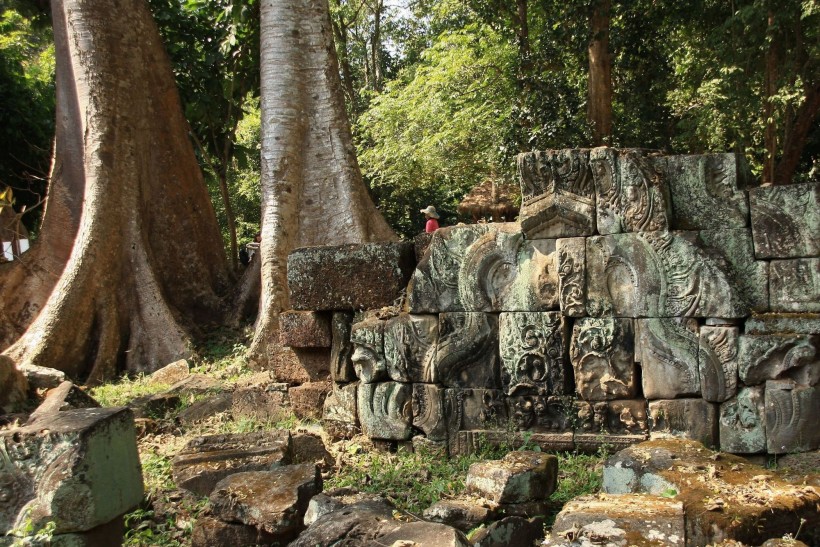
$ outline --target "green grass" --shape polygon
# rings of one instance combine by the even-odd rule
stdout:
[[[166,384],[156,383],[151,383],[150,378],[143,375],[132,378],[123,378],[113,383],[105,384],[92,388],[89,393],[96,400],[104,407],[115,406],[125,406],[131,401],[140,397],[152,395],[166,391],[170,386]]]

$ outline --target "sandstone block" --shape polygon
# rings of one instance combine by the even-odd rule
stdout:
[[[522,195],[522,202],[519,219],[523,231],[528,239],[542,239],[593,235],[595,231],[595,191],[589,160],[589,150],[575,150],[566,149],[518,154],[517,167]]]
[[[504,547],[512,545],[536,545],[544,536],[544,520],[541,516],[529,519],[517,516],[509,516],[480,529],[469,537],[474,547]]]
[[[274,354],[271,367],[278,382],[282,382],[292,385],[296,385],[307,382],[327,379],[330,374],[330,350],[323,348],[292,348],[282,347]]]
[[[500,372],[498,351],[498,316],[477,312],[440,313],[439,322],[439,339],[435,357],[436,377],[439,383],[449,387],[494,389],[500,387]]]
[[[333,458],[326,448],[321,438],[317,435],[306,433],[297,433],[292,438],[292,463],[296,464],[305,463],[312,463],[318,466],[323,471],[328,469],[334,462]]]
[[[231,399],[231,413],[234,419],[243,418],[254,418],[261,421],[269,421],[273,422],[287,419],[292,413],[287,392],[279,389],[280,383],[272,383],[272,384],[236,389]]]
[[[804,452],[820,448],[820,431],[815,420],[820,414],[820,390],[815,387],[799,387],[788,381],[767,381],[765,389],[766,436],[768,453]]]
[[[820,231],[820,183],[812,183],[754,188],[749,191],[752,227],[754,238],[755,253],[758,258],[794,258],[815,256],[820,255],[820,240],[817,236]]]
[[[323,409],[322,422],[325,429],[333,438],[351,438],[360,431],[357,410],[357,383],[343,385],[335,384],[332,391],[325,400]]]
[[[423,516],[426,520],[446,524],[460,530],[465,533],[494,518],[496,511],[472,499],[446,499],[438,502],[423,511]]]
[[[676,437],[697,441],[708,447],[717,447],[719,427],[718,418],[718,406],[701,399],[678,399],[674,400],[649,401],[649,411],[651,423],[651,439]]]
[[[379,539],[398,528],[402,522],[394,518],[394,508],[382,500],[368,500],[351,504],[321,516],[299,535],[297,539],[290,543],[290,547],[314,547],[318,545],[376,545]]]
[[[48,390],[43,401],[40,405],[29,417],[26,424],[32,424],[38,420],[47,416],[66,410],[86,408],[99,408],[100,404],[84,391],[69,381],[64,381],[58,387]]]
[[[642,399],[629,400],[607,401],[592,402],[576,401],[574,405],[576,435],[581,434],[593,436],[601,434],[646,436],[649,431],[647,405],[646,401]]]
[[[190,547],[213,547],[220,546],[249,547],[259,545],[268,545],[275,541],[275,536],[253,526],[227,522],[208,516],[202,516],[196,519],[193,529]]]
[[[379,543],[385,545],[407,545],[437,547],[468,547],[472,545],[461,532],[450,526],[439,523],[420,521],[403,524],[396,530],[378,539]]]
[[[290,311],[279,314],[279,341],[282,346],[298,348],[327,348],[331,346],[332,338],[330,320],[327,315],[313,311]]]
[[[395,382],[385,382],[381,383],[366,383],[358,385],[357,396],[357,405],[359,417],[363,433],[371,438],[388,440],[401,441],[409,440],[411,436],[413,415],[412,410],[412,385]]]
[[[438,386],[427,384],[413,384],[412,391],[412,398],[413,426],[423,431],[430,440],[437,441],[447,441],[448,425],[445,413],[444,400],[444,389]]]
[[[585,238],[567,238],[557,240],[556,244],[558,277],[559,305],[562,313],[569,317],[582,317],[586,315],[586,245]]]
[[[633,320],[628,318],[579,318],[574,323],[570,357],[574,371],[576,391],[582,399],[599,401],[634,397],[637,391],[637,378],[635,365]]]
[[[290,463],[292,458],[292,441],[288,431],[271,431],[240,434],[211,435],[192,439],[180,453],[173,459],[172,466],[173,477],[177,486],[201,496],[208,496],[219,481],[232,474],[249,471],[267,471]]]
[[[177,420],[182,424],[186,426],[190,426],[194,424],[205,420],[217,414],[229,411],[233,403],[233,393],[229,392],[218,394],[195,402],[180,412],[177,416]]]
[[[738,343],[739,331],[737,327],[713,327],[705,326],[700,328],[698,362],[702,396],[706,400],[712,402],[723,402],[734,396],[737,390],[738,368]]]
[[[558,463],[556,457],[539,452],[527,451],[516,451],[507,454],[501,460],[478,462],[471,465],[466,480],[467,491],[498,503],[518,503],[545,500],[554,492],[557,484]]]
[[[0,484],[2,488],[2,501],[0,505],[0,529],[9,530],[22,527],[28,520],[37,531],[53,520],[56,534],[85,532],[107,523],[136,507],[143,498],[142,474],[137,449],[133,413],[123,408],[89,408],[63,411],[41,417],[35,424],[3,431],[0,435],[0,451],[4,460],[0,468]]]
[[[567,354],[568,346],[568,325],[561,312],[517,312],[500,314],[499,327],[499,340],[502,365],[501,374],[502,384],[506,393],[512,395],[535,393],[554,395],[560,395],[570,392]]]
[[[124,543],[125,526],[123,517],[120,516],[105,524],[100,525],[89,531],[64,534],[56,534],[51,537],[48,543],[48,547],[85,547],[118,546]],[[41,539],[35,536],[26,538],[22,540],[24,545],[36,545],[41,543]],[[0,544],[5,545],[2,538]],[[11,541],[8,545],[15,545]]]
[[[820,335],[789,335],[740,335],[738,366],[740,378],[746,385],[758,385],[768,380],[791,379],[802,385],[815,385],[820,379],[820,351]]]
[[[371,317],[360,322],[353,324],[351,330],[351,341],[355,347],[352,360],[356,376],[364,384],[382,381],[388,379],[386,360],[384,350],[384,333],[386,322]]]
[[[295,416],[301,419],[321,419],[325,400],[332,388],[331,383],[327,381],[323,382],[312,382],[293,387],[288,390],[288,396],[292,410]]]
[[[224,389],[222,382],[205,374],[189,374],[182,379],[171,386],[166,393],[171,394],[178,395],[182,397],[188,397],[192,395],[200,395],[218,392]]]
[[[537,446],[543,451],[573,451],[576,447],[572,432],[558,433],[530,432],[512,432],[495,430],[486,430],[458,431],[454,439],[450,438],[449,447],[451,455],[470,455],[490,447],[508,446],[512,444],[519,446]]]
[[[393,381],[433,383],[436,381],[435,374],[435,356],[438,339],[438,317],[434,315],[418,315],[402,314],[387,321],[384,330],[384,353],[388,375]]]
[[[331,320],[331,329],[332,337],[330,361],[330,374],[332,381],[342,383],[355,381],[356,378],[352,360],[354,349],[351,339],[351,330],[353,319],[353,314],[349,312],[333,312]]]
[[[334,498],[323,493],[319,493],[310,500],[303,520],[305,527],[309,526],[321,517],[338,509],[344,507],[344,503]]]
[[[288,283],[291,304],[295,310],[347,310],[376,309],[391,305],[403,293],[415,265],[413,244],[407,243],[364,243],[366,244],[301,248],[294,251],[288,256]]]
[[[503,391],[499,390],[471,389],[446,389],[444,397],[445,416],[447,421],[448,439],[452,440],[456,438],[458,431],[469,430],[504,429],[508,421],[507,403]]]
[[[149,382],[155,384],[165,384],[172,385],[186,378],[190,373],[190,368],[187,360],[181,359],[157,370],[149,375]]]
[[[808,258],[806,259],[784,260],[775,260],[770,263],[770,307],[773,312],[820,312],[820,258]]]
[[[738,454],[752,454],[766,451],[766,430],[764,396],[763,386],[749,387],[739,390],[737,396],[720,405],[720,416],[719,429],[721,450]]]
[[[534,431],[550,433],[556,432],[569,431],[573,430],[572,409],[572,401],[570,396],[523,395],[507,397],[509,419],[518,431]]]
[[[640,363],[642,370],[642,384],[644,396],[650,399],[666,399],[684,396],[699,395],[701,384],[699,374],[699,336],[696,331],[697,325],[690,320],[682,320],[663,318],[635,320],[636,332],[635,360]]]
[[[773,313],[771,314],[764,314],[754,315],[747,319],[745,323],[745,334],[820,334],[820,314],[798,313]]]

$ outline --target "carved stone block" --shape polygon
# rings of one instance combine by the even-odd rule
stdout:
[[[702,395],[705,400],[712,402],[723,402],[734,396],[737,389],[738,367],[738,340],[739,332],[737,327],[713,327],[705,326],[700,328],[698,361]]]
[[[566,238],[557,240],[556,247],[558,264],[559,294],[559,303],[562,313],[569,317],[582,317],[586,315],[586,245],[585,238]]]
[[[402,314],[387,321],[384,333],[384,348],[387,370],[391,379],[395,381],[432,383],[436,382],[434,366],[439,324],[438,317],[434,315],[418,315]]]
[[[574,371],[576,391],[582,399],[599,401],[633,397],[637,391],[636,370],[634,356],[634,337],[633,320],[628,318],[580,318],[574,323],[570,356]]]
[[[796,387],[793,382],[777,381],[767,381],[765,395],[767,448],[769,453],[783,453],[811,451],[820,448],[820,429],[817,425],[817,418],[820,414],[820,390],[814,387]]]
[[[468,430],[477,430],[506,429],[509,420],[507,410],[506,398],[501,390],[487,389],[445,389],[444,403],[448,432],[448,437],[451,441],[456,438],[457,431]]]
[[[363,433],[371,438],[388,440],[401,441],[409,440],[411,436],[413,415],[412,408],[412,399],[413,389],[412,385],[394,382],[360,384],[357,391],[357,398],[359,418]]]
[[[798,314],[786,313],[779,313],[775,314],[768,314],[754,315],[746,320],[745,325],[745,334],[775,334],[779,333],[792,334],[820,334],[820,314],[814,314],[802,313]]]
[[[820,239],[817,235],[820,231],[820,183],[812,183],[754,188],[750,190],[751,221],[754,238],[755,253],[758,259],[767,258],[791,258],[808,257],[820,255]]]
[[[333,312],[331,320],[332,343],[331,346],[330,365],[331,379],[335,382],[350,382],[356,380],[356,374],[353,366],[352,357],[354,350],[351,340],[351,330],[353,319],[353,314],[349,312]]]
[[[636,338],[635,359],[641,364],[643,395],[649,399],[673,398],[700,394],[700,381],[698,360],[699,342],[696,323],[691,320],[685,320],[665,318],[635,320]]]
[[[615,233],[669,230],[669,199],[663,173],[663,160],[651,155],[647,151],[630,149],[617,150],[603,147],[593,149],[590,153],[590,161],[595,185],[596,199],[597,225],[598,233],[606,235]]]
[[[820,378],[820,335],[787,335],[740,335],[738,368],[740,379],[747,385],[760,384],[768,380],[785,379],[793,380],[799,384],[808,386],[816,384]]]
[[[470,455],[488,447],[511,446],[538,446],[543,451],[572,451],[575,447],[573,432],[559,433],[527,432],[523,433],[494,430],[475,430],[471,431],[459,431],[455,438],[451,440],[449,446],[451,455]]]
[[[820,258],[807,258],[809,259],[785,260],[775,260],[770,263],[770,307],[773,312],[820,312]],[[820,231],[815,236],[820,240]]]
[[[561,395],[570,392],[567,354],[568,325],[561,312],[516,312],[500,314],[499,340],[502,363],[502,384],[507,395],[526,394],[534,394]]]
[[[357,391],[358,383],[340,385],[333,385],[333,392],[325,399],[322,416],[322,423],[325,430],[334,438],[350,438],[359,432],[359,422],[357,412]]]
[[[494,389],[500,387],[500,377],[498,347],[498,316],[479,312],[454,312],[439,314],[439,342],[436,350],[435,367],[435,376],[440,383],[447,387],[478,388]]]
[[[666,156],[666,177],[669,183],[671,202],[673,228],[690,230],[742,228],[747,226],[749,211],[745,193],[738,188],[738,179],[744,179],[747,175],[742,159],[734,154],[719,154]]]
[[[716,447],[718,443],[718,406],[701,399],[678,399],[674,400],[649,401],[649,408],[651,427],[650,439],[672,437],[683,438],[698,441],[708,447]]]
[[[388,376],[387,367],[384,350],[384,333],[386,322],[371,317],[352,325],[351,332],[351,341],[355,348],[352,356],[352,360],[356,376],[363,383],[371,383],[386,380]]]
[[[444,404],[444,388],[429,384],[413,384],[412,401],[413,425],[424,432],[428,439],[435,441],[446,441],[448,436],[448,424]]]
[[[549,433],[571,431],[574,425],[574,410],[572,399],[566,396],[526,395],[507,398],[509,416],[512,423],[518,431],[531,431]]]
[[[603,434],[622,435],[637,435],[644,436],[648,433],[647,404],[644,399],[636,400],[603,401],[595,402],[576,401],[574,406],[576,419],[575,427],[576,433],[595,435]]]
[[[752,454],[766,451],[766,431],[764,397],[764,390],[762,386],[740,389],[737,396],[720,405],[720,447],[722,451],[740,454]]]
[[[565,149],[520,154],[517,159],[517,166],[522,195],[522,204],[519,218],[522,230],[529,239],[540,239],[591,235],[595,233],[595,191],[589,163],[589,150],[582,149],[576,150]]]

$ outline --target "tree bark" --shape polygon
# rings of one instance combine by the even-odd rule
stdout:
[[[395,235],[374,205],[361,178],[344,103],[332,34],[327,0],[263,0],[261,5],[262,215],[261,273],[262,277],[260,308],[250,354],[257,366],[266,367],[273,363],[277,349],[278,315],[289,307],[287,285],[287,256],[296,247],[394,240]]]
[[[770,10],[768,14],[767,36],[769,43],[765,57],[764,78],[764,98],[763,113],[765,129],[764,134],[764,143],[765,153],[762,178],[763,183],[774,183],[777,145],[777,129],[774,105],[771,98],[777,93],[778,38],[775,32],[775,17],[774,12]]]
[[[83,168],[83,200],[78,232],[66,265],[46,305],[21,338],[3,354],[20,366],[35,365],[59,368],[78,381],[99,382],[121,371],[148,372],[189,354],[194,325],[222,319],[222,294],[228,289],[229,275],[215,215],[192,149],[169,63],[150,13],[142,0],[51,0],[57,34],[71,37],[56,43],[57,64],[68,65],[72,78],[61,81],[65,99],[78,114],[79,123],[64,145],[73,152]]]
[[[810,133],[820,112],[820,86],[806,88],[805,97],[789,126],[789,131],[784,135],[782,156],[777,163],[773,181],[777,186],[791,183]]]
[[[611,61],[609,49],[609,40],[611,9],[611,0],[595,0],[590,20],[591,38],[588,48],[589,63],[588,84],[588,108],[587,113],[588,121],[592,128],[593,145],[598,146],[609,143],[612,135],[612,92]]]

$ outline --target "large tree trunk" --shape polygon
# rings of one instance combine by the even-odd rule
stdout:
[[[190,338],[196,324],[219,320],[222,309],[221,294],[227,289],[229,275],[214,212],[189,141],[171,69],[152,18],[143,0],[51,0],[57,33],[71,38],[57,41],[57,64],[70,67],[73,79],[63,81],[65,96],[80,120],[67,145],[83,165],[84,195],[78,233],[64,271],[43,309],[22,337],[3,354],[19,366],[38,365],[62,369],[75,379],[94,383],[121,371],[149,371],[190,353]]]
[[[777,185],[787,184],[791,183],[811,131],[815,125],[815,121],[820,113],[820,86],[811,87],[807,86],[805,92],[804,101],[797,110],[784,136],[782,156],[777,163],[773,182]]]
[[[393,240],[395,235],[371,201],[361,177],[345,110],[331,28],[327,0],[263,0],[261,7],[262,165],[262,225],[261,266],[262,284],[259,314],[251,349],[251,358],[263,367],[272,363],[277,348],[278,314],[288,308],[287,273],[287,256],[295,247]]]
[[[587,116],[593,132],[593,146],[608,144],[612,134],[612,91],[611,62],[609,50],[609,39],[611,11],[611,0],[594,0],[593,9],[590,20],[591,38],[588,48],[589,63],[588,84],[588,101]]]

